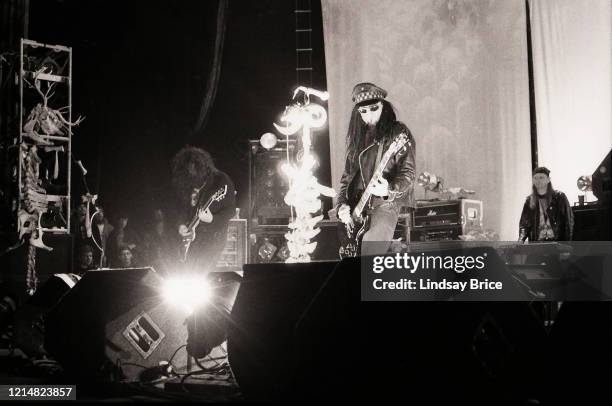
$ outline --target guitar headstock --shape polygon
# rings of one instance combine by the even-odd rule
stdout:
[[[212,201],[219,201],[225,197],[227,193],[227,185],[225,185],[225,186],[216,191],[212,197],[211,198]]]
[[[391,154],[394,154],[400,151],[409,141],[408,135],[404,132],[403,132],[396,136],[396,137],[390,145],[388,150],[391,151]]]

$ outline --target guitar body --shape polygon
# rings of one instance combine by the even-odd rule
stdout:
[[[352,227],[346,225],[341,222],[338,226],[339,250],[339,256],[341,259],[351,257],[355,257],[360,255],[362,238],[364,234],[368,231],[370,224],[370,216],[366,216],[358,221],[354,221]]]
[[[181,262],[185,263],[187,259],[187,254],[188,254],[191,243],[195,240],[196,236],[196,232],[195,230],[197,226],[197,223],[193,228],[192,235],[188,238],[183,238],[182,243],[182,244],[179,248],[179,258]]]

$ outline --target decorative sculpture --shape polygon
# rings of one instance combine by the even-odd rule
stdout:
[[[316,247],[316,242],[310,242],[321,230],[315,226],[323,219],[322,214],[313,218],[313,214],[321,209],[320,195],[334,197],[336,193],[332,188],[321,185],[313,174],[313,169],[316,163],[315,158],[311,151],[311,130],[322,127],[327,119],[327,112],[322,106],[310,102],[310,95],[314,95],[323,100],[327,100],[329,93],[299,86],[294,92],[293,99],[301,91],[304,95],[303,103],[297,102],[286,107],[281,119],[285,126],[274,124],[275,128],[282,134],[288,137],[302,130],[301,141],[301,158],[297,160],[297,164],[285,163],[282,168],[289,179],[289,189],[284,200],[289,205],[295,210],[295,216],[289,224],[290,231],[285,234],[290,256],[284,261],[288,263],[301,262],[310,262],[312,254]]]

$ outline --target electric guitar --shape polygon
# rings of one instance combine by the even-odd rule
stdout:
[[[382,157],[359,201],[351,211],[352,216],[351,221],[343,225],[339,233],[340,246],[339,251],[340,258],[355,257],[359,255],[360,246],[362,237],[369,228],[370,219],[368,214],[364,213],[364,209],[369,205],[372,195],[371,188],[378,179],[382,178],[383,172],[391,158],[403,148],[409,141],[407,134],[402,132],[393,141]]]
[[[207,200],[205,204],[199,207],[196,211],[192,219],[186,228],[186,234],[188,235],[183,237],[183,243],[180,249],[180,259],[182,263],[186,262],[188,252],[191,244],[196,237],[196,228],[200,223],[199,212],[207,210],[213,202],[217,202],[222,200],[226,196],[227,192],[227,185],[220,188]]]

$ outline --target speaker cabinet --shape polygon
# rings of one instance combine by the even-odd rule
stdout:
[[[294,158],[296,141],[291,139],[288,143],[281,140],[276,147],[267,150],[261,146],[258,140],[250,140],[249,167],[249,218],[251,222],[251,226],[277,224],[288,224],[290,215],[290,207],[283,201],[289,187],[287,177],[283,174],[281,168],[282,164]]]
[[[166,303],[162,296],[162,279],[150,268],[89,270],[74,288],[67,293],[47,316],[45,342],[47,350],[75,377],[119,381],[142,381],[162,361],[172,361],[176,372],[187,372],[187,358],[186,350],[179,348],[187,343],[187,329],[185,324],[188,314],[182,308]]]
[[[443,401],[493,404],[502,399],[525,400],[538,394],[535,385],[540,376],[545,332],[527,303],[417,302],[362,302],[360,296],[360,258],[349,258],[339,262],[323,262],[304,264],[261,264],[245,266],[245,276],[232,313],[233,324],[228,337],[229,363],[247,401],[289,400],[404,399],[424,396],[435,404]]]
[[[257,264],[245,265],[243,279],[231,313],[232,322],[229,326],[228,335],[228,353],[230,365],[242,392],[248,400],[265,400],[286,398],[292,395],[288,392],[296,367],[293,353],[295,343],[294,328],[299,319],[335,266],[337,262],[321,262],[317,263],[277,264]]]
[[[582,206],[572,206],[574,217],[574,225],[573,240],[578,241],[608,241],[612,240],[612,214],[611,203],[602,203]]]

